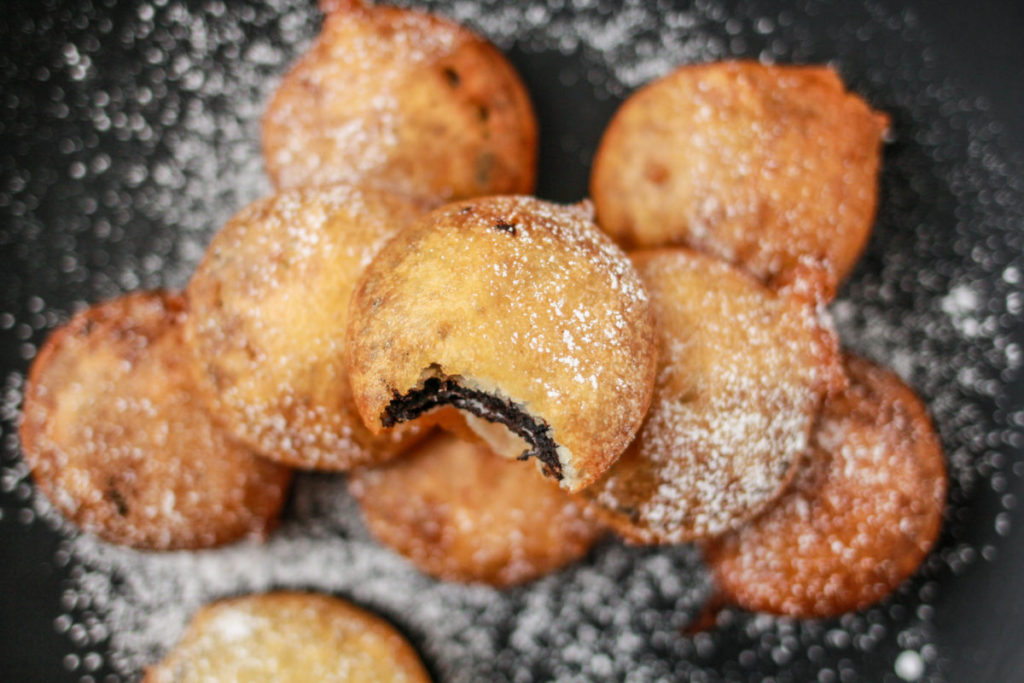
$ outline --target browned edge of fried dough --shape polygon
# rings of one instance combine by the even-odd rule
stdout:
[[[175,356],[187,304],[179,293],[155,290],[127,294],[78,312],[47,339],[29,370],[19,433],[24,458],[30,466],[36,486],[70,522],[108,542],[150,550],[194,549],[219,545],[244,538],[265,538],[276,526],[292,475],[289,469],[262,459],[230,438],[200,409],[189,365]],[[89,351],[112,351],[114,361],[134,369],[137,361],[144,364],[140,372],[152,383],[140,384],[139,376],[120,368],[108,369],[117,381],[129,382],[126,397],[109,393],[102,388],[89,386],[77,375],[81,363],[94,363]],[[136,499],[162,493],[170,499],[172,510],[142,514]],[[83,410],[99,412],[90,416],[99,423],[85,423],[72,395],[70,406],[60,411],[61,398],[68,387],[90,401]],[[198,418],[195,431],[185,434],[173,432],[166,447],[154,442],[152,434]],[[207,472],[195,451],[177,452],[185,444],[218,459]],[[121,400],[146,407],[123,415],[116,406]],[[183,404],[162,404],[167,395],[181,397]],[[237,496],[226,496],[225,485],[240,486]],[[139,453],[137,438],[144,439]]]
[[[251,680],[307,681],[314,680],[375,680],[414,683],[428,683],[431,679],[418,653],[399,630],[384,618],[360,606],[333,595],[297,590],[278,590],[270,592],[228,597],[203,605],[193,614],[179,641],[159,662],[146,668],[142,683],[179,683]],[[224,628],[225,621],[245,628],[238,632]]]
[[[529,582],[559,570],[583,557],[606,532],[606,528],[592,517],[584,501],[565,491],[528,464],[507,459],[479,440],[467,441],[456,435],[461,429],[454,433],[438,432],[431,439],[416,446],[405,457],[378,466],[357,468],[348,476],[349,491],[358,503],[368,530],[381,543],[401,555],[421,571],[441,580],[485,584],[503,589]]]
[[[322,118],[318,125],[308,126],[280,113],[283,106],[298,96],[306,105],[297,110],[315,117],[331,109],[306,76],[323,64],[324,49],[331,45],[332,23],[349,19],[379,28],[386,41],[408,21],[432,34],[456,36],[435,54],[421,41],[416,41],[414,55],[431,55],[431,62],[419,74],[403,60],[397,60],[398,69],[409,68],[407,74],[417,86],[438,81],[445,84],[433,97],[456,94],[459,108],[471,122],[445,132],[428,123],[415,127],[417,141],[387,150],[378,181],[399,191],[453,200],[491,194],[520,194],[533,192],[537,184],[538,121],[525,83],[504,54],[483,36],[441,12],[354,0],[320,0],[319,7],[327,15],[318,39],[286,75],[263,114],[262,147],[268,175],[278,189],[358,178],[362,183],[379,174],[361,172],[351,166],[362,156],[354,155],[304,167],[276,160],[276,152],[284,145],[292,148],[296,158],[307,157],[318,134],[341,141],[353,138]],[[436,141],[453,136],[466,145],[479,133],[482,138],[464,151],[474,156],[463,157],[460,150],[450,149],[446,155]],[[345,84],[331,78],[325,86],[332,96],[345,100]],[[400,114],[415,115],[416,107],[406,107],[399,93]],[[365,137],[372,126],[367,122],[355,138]],[[449,173],[441,168],[453,163],[460,170]],[[338,144],[333,151],[348,156]],[[382,54],[370,54],[370,61]],[[402,88],[405,97],[412,91]]]
[[[708,542],[702,550],[724,599],[744,609],[803,618],[826,618],[862,609],[885,598],[916,571],[935,544],[940,532],[948,485],[942,445],[920,398],[894,372],[847,352],[843,358],[851,389],[825,405],[816,429],[814,446],[797,478],[774,506],[744,527]]]

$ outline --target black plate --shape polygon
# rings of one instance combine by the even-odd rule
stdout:
[[[607,542],[580,566],[510,593],[442,585],[424,578],[368,541],[336,477],[303,476],[281,532],[265,550],[245,545],[201,554],[149,555],[108,547],[68,531],[33,493],[13,433],[23,373],[46,333],[79,306],[135,288],[183,285],[210,235],[235,210],[268,190],[258,155],[258,115],[275,78],[315,33],[319,18],[310,3],[197,0],[57,2],[6,2],[0,25],[0,338],[3,434],[0,534],[0,668],[6,680],[104,680],[159,655],[193,607],[212,597],[273,586],[320,587],[379,610],[407,632],[438,678],[462,680],[672,678],[759,680],[899,680],[920,669],[921,680],[1019,680],[1024,670],[1024,588],[1024,505],[1024,394],[1020,369],[1024,343],[1024,178],[1024,91],[1018,80],[1024,61],[1024,9],[1011,2],[840,3],[703,0],[694,3],[601,1],[433,3],[480,28],[506,50],[531,88],[543,128],[540,196],[569,202],[585,195],[589,161],[601,131],[619,102],[634,86],[681,62],[731,57],[834,63],[853,88],[893,116],[893,140],[887,149],[879,218],[870,248],[833,309],[845,344],[897,369],[927,399],[947,449],[954,481],[942,544],[922,572],[882,605],[840,619],[800,622],[726,612],[721,629],[694,638],[681,633],[709,590],[691,549],[637,550]]]

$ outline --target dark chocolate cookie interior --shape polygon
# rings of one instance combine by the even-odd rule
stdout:
[[[429,377],[423,384],[403,395],[396,393],[382,416],[382,422],[385,427],[412,420],[437,407],[447,404],[466,411],[490,422],[502,424],[532,447],[517,457],[521,460],[536,456],[543,464],[544,473],[558,480],[563,479],[562,468],[557,455],[556,445],[550,435],[550,428],[545,422],[534,419],[510,400],[497,397],[478,390],[470,389],[461,385],[453,378]]]

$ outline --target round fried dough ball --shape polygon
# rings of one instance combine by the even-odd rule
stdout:
[[[427,210],[425,204],[385,191],[342,184],[286,191],[256,202],[239,213],[217,234],[186,290],[192,312],[186,324],[186,339],[194,350],[206,396],[218,418],[235,437],[273,460],[304,469],[341,470],[390,458],[400,452],[419,429],[401,428],[376,436],[365,429],[352,401],[344,363],[345,330],[350,295],[363,268],[388,239]]]
[[[772,291],[741,270],[708,256],[680,248],[636,252],[632,257],[650,293],[661,349],[655,392],[650,411],[636,439],[602,479],[581,494],[595,504],[595,512],[625,538],[637,543],[677,543],[721,534],[757,514],[782,492],[806,448],[811,428],[825,394],[842,381],[835,334],[818,314],[813,279],[827,276],[811,269],[780,294]]]
[[[284,78],[263,119],[263,148],[268,172],[276,186],[285,188],[354,178],[387,185],[408,193],[445,199],[455,199],[493,194],[530,193],[536,177],[537,125],[528,95],[515,70],[496,49],[480,37],[449,20],[411,10],[349,2],[330,9],[317,42]]]
[[[249,449],[235,443],[214,426],[196,390],[181,333],[185,309],[180,296],[153,292],[133,294],[90,308],[51,335],[31,367],[25,399],[21,438],[23,452],[38,486],[59,511],[82,528],[110,542],[152,549],[179,549],[211,546],[249,536],[262,537],[275,522],[286,496],[291,471],[254,455]]]
[[[622,105],[603,136],[592,168],[591,189],[599,224],[626,248],[685,245],[737,264],[766,281],[791,269],[801,255],[819,259],[831,269],[834,285],[852,269],[868,239],[876,210],[882,137],[888,126],[888,116],[872,110],[860,97],[846,91],[838,75],[831,68],[765,65],[749,62],[722,62],[680,68],[637,92]]]
[[[630,261],[593,223],[589,205],[562,206],[527,197],[492,197],[445,206],[433,212],[388,243],[367,268],[353,296],[348,335],[349,372],[357,408],[371,431],[414,419],[444,404],[461,409],[470,427],[500,454],[510,457],[537,456],[547,474],[561,481],[563,487],[574,492],[594,481],[624,449],[637,430],[650,401],[656,358],[655,338],[646,291]]]
[[[415,651],[397,630],[382,619],[345,601],[325,595],[283,591],[223,600],[205,606],[196,613],[180,642],[162,661],[146,671],[145,683],[366,683],[429,683],[429,677]]]
[[[812,438],[811,455],[784,496],[763,515],[741,529],[714,541],[705,553],[725,599],[747,609],[804,617],[827,617],[863,608],[883,598],[914,572],[931,549],[940,530],[946,494],[947,480],[941,444],[918,397],[891,372],[855,356],[843,359],[851,382],[848,391],[827,401]]]
[[[484,445],[468,443],[442,431],[407,455],[378,468],[355,470],[350,477],[350,489],[358,500],[368,526],[379,541],[399,552],[424,572],[445,580],[480,582],[503,587],[526,582],[556,570],[582,557],[602,533],[602,527],[584,514],[583,507],[551,481],[541,476],[532,465],[501,458]]]

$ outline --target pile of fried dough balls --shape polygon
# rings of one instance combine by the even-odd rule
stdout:
[[[292,469],[345,472],[371,533],[423,571],[442,579],[511,587],[579,560],[608,529],[636,544],[700,543],[726,603],[778,614],[820,618],[862,608],[882,598],[916,570],[939,533],[947,485],[942,450],[922,403],[893,373],[842,351],[824,308],[861,253],[874,218],[885,115],[874,111],[828,68],[731,62],[684,66],[638,91],[624,103],[603,135],[592,170],[591,199],[568,207],[534,198],[538,129],[527,92],[511,65],[485,40],[447,19],[389,7],[337,1],[329,9],[320,38],[283,79],[262,124],[265,165],[279,192],[244,208],[219,231],[184,293],[136,292],[82,311],[50,337],[31,368],[21,429],[22,448],[38,486],[72,522],[110,542],[157,550],[202,548],[269,533],[285,501]],[[356,680],[426,680],[422,664],[391,626],[332,597],[277,593],[216,603],[201,610],[178,649],[148,674],[151,681],[229,679],[257,669],[280,681],[316,665]],[[248,623],[248,644],[220,647],[217,621],[230,618]]]

